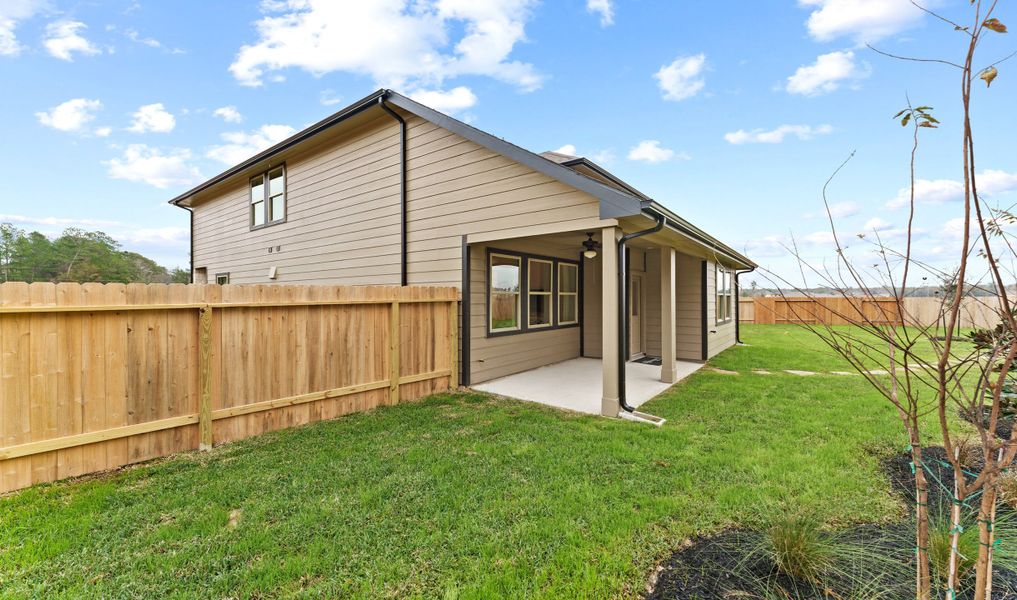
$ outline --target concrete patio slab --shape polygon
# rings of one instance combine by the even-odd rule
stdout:
[[[602,389],[602,360],[592,358],[577,358],[470,386],[475,390],[590,414],[600,414]],[[660,381],[660,366],[629,362],[626,369],[628,402],[636,408],[673,385]],[[677,379],[681,380],[702,367],[702,363],[678,361],[676,367]]]

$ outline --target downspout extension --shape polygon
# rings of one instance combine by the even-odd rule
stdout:
[[[378,98],[377,103],[382,109],[398,121],[400,128],[400,285],[404,287],[408,285],[407,252],[407,149],[406,136],[407,132],[405,119],[385,104],[385,94]]]
[[[636,409],[627,403],[625,368],[628,354],[627,342],[629,333],[628,328],[628,267],[626,257],[626,244],[630,240],[660,231],[665,223],[665,216],[656,214],[656,225],[648,229],[623,235],[617,242],[618,250],[618,333],[618,355],[617,360],[619,404],[627,413],[634,413]]]

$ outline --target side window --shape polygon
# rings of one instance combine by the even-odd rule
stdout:
[[[249,189],[250,203],[250,225],[252,229],[286,221],[287,213],[286,182],[286,171],[284,166],[280,166],[250,179]]]
[[[716,321],[718,324],[730,322],[733,318],[733,278],[731,272],[718,266],[716,269]]]
[[[224,285],[229,284],[230,280],[230,275],[227,271],[227,273],[217,273],[215,277],[216,284],[220,285]]]
[[[517,257],[495,254],[491,254],[489,268],[489,331],[494,332],[512,331],[520,329],[521,298],[521,259]]]

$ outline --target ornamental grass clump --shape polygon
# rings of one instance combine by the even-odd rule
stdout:
[[[792,516],[777,520],[767,532],[765,540],[767,552],[778,572],[798,580],[813,583],[819,583],[824,573],[832,570],[836,553],[835,543],[830,534],[824,531],[818,521],[803,516]]]

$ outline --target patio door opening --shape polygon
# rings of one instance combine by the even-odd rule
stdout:
[[[630,359],[640,358],[644,355],[642,317],[643,313],[642,274],[632,273],[629,288],[629,349]]]

